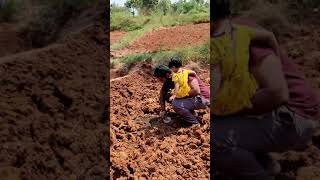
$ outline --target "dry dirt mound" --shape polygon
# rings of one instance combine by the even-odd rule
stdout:
[[[134,42],[127,47],[121,50],[114,51],[110,52],[113,57],[121,57],[128,54],[137,53],[156,52],[162,50],[169,50],[178,48],[194,46],[206,43],[209,39],[210,35],[210,23],[203,23],[201,24],[191,24],[182,26],[178,26],[166,28],[157,29],[147,33],[145,35]]]
[[[107,23],[102,20],[66,38],[62,44],[51,45],[45,48],[34,50],[0,58],[0,113],[1,117],[0,126],[1,143],[0,156],[0,179],[104,179],[107,166],[107,159],[105,150],[107,138],[106,131],[106,123],[102,121],[103,103],[105,95],[104,89],[106,80],[105,73],[106,67],[105,63],[106,55],[104,47],[106,39],[103,23]],[[7,47],[2,43],[0,48]]]
[[[314,88],[318,91],[320,96],[320,38],[320,34],[319,25],[314,25],[302,29],[298,32],[292,33],[287,36],[289,37],[284,38],[285,42],[284,46],[288,51],[289,56],[298,64],[300,68],[305,74],[307,78],[312,84]]]
[[[18,52],[20,52],[26,49],[26,43],[20,36],[14,25],[6,24],[0,24],[0,57],[6,56],[7,55],[14,54]]]
[[[111,154],[111,178],[138,177],[148,179],[155,177],[157,178],[176,179],[209,179],[210,161],[210,137],[209,132],[210,128],[209,121],[209,114],[208,110],[199,111],[200,117],[202,123],[201,127],[185,128],[181,127],[179,119],[174,112],[170,116],[178,122],[171,126],[160,123],[159,116],[160,108],[157,101],[161,85],[152,75],[150,64],[142,64],[140,70],[134,71],[129,75],[112,81],[110,85],[111,91],[111,146],[110,150]]]
[[[280,163],[282,167],[282,169],[281,173],[277,176],[277,180],[285,180],[289,179],[290,180],[315,180],[319,179],[320,175],[319,170],[320,166],[320,162],[319,137],[315,144],[318,146],[310,146],[309,148],[302,152],[289,151],[284,153],[279,154],[275,153],[273,154],[274,158],[278,160]]]
[[[115,43],[121,39],[128,34],[126,33],[128,32],[120,31],[114,31],[110,32],[110,43],[111,45]]]

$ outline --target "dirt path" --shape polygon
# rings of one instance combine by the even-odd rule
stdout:
[[[111,45],[117,42],[127,35],[127,32],[121,31],[114,31],[110,32],[110,43]]]
[[[178,26],[166,28],[157,29],[147,33],[142,37],[132,43],[127,47],[123,49],[119,50],[111,50],[111,57],[118,58],[130,54],[134,53],[155,52],[162,50],[168,50],[185,47],[190,47],[206,43],[209,39],[210,33],[210,23],[203,23],[201,24],[191,24],[182,26]],[[113,38],[111,33],[111,39],[115,39],[118,37],[116,32]]]

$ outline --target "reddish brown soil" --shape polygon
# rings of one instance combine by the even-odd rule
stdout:
[[[111,143],[111,178],[120,178],[129,177],[147,179],[153,178],[180,179],[209,179],[210,161],[209,113],[208,110],[199,111],[200,119],[202,123],[201,127],[186,128],[182,128],[178,118],[174,112],[170,116],[178,122],[171,126],[160,123],[159,118],[160,107],[157,100],[161,84],[158,80],[153,77],[150,63],[139,64],[138,70],[131,73],[127,76],[117,79],[111,80]],[[208,73],[201,72],[203,79],[208,78]]]
[[[305,74],[307,78],[312,84],[315,89],[320,93],[320,38],[320,34],[319,25],[310,26],[303,28],[298,32],[293,33],[288,36],[284,38],[284,46],[288,53],[291,58],[298,64],[300,68]]]
[[[209,39],[210,33],[210,23],[203,23],[201,24],[191,24],[182,26],[178,26],[166,28],[157,29],[147,33],[142,37],[137,40],[122,50],[112,51],[111,55],[114,57],[121,57],[125,55],[135,53],[156,52],[162,50],[170,50],[178,48],[186,47],[190,47],[206,43]]]
[[[182,26],[178,26],[170,28],[161,28],[146,34],[144,36],[128,46],[128,49],[137,49],[141,51],[152,52],[160,50],[175,49],[175,48],[193,46],[201,44],[207,42],[209,38],[210,32],[210,23],[205,23],[203,24],[193,24]]]
[[[127,35],[127,32],[121,31],[113,31],[111,32],[110,33],[110,43],[111,45],[122,39],[123,37]]]
[[[185,161],[192,154],[188,148],[183,141],[178,140],[188,137],[187,142],[193,144],[200,146],[192,141],[198,139],[194,132],[196,128],[190,129],[185,129],[177,127],[170,127],[162,124],[151,127],[148,123],[153,118],[158,119],[159,107],[156,102],[160,84],[150,76],[144,72],[139,71],[123,78],[111,82],[111,91],[112,95],[111,102],[111,123],[112,140],[111,153],[112,164],[111,171],[113,177],[128,177],[143,176],[147,178],[152,177],[164,177],[169,176],[182,179],[190,177],[197,179],[207,173],[209,166],[204,166],[204,161],[209,162],[209,160],[202,160],[193,166],[193,172],[197,172],[199,167],[205,167],[206,170],[199,172],[201,175],[194,173],[189,173],[190,168],[186,168],[180,163],[187,162],[193,162],[194,160]],[[288,52],[289,55],[299,66],[320,96],[320,35],[319,26],[303,28],[299,31],[294,31],[289,33],[285,36],[280,38],[281,43]],[[314,136],[314,141],[312,146],[302,152],[289,151],[284,153],[274,153],[273,156],[282,164],[282,172],[277,176],[276,180],[315,180],[320,178],[320,130]],[[189,43],[184,43],[185,36],[169,28],[167,29],[155,30],[132,44],[121,52],[127,53],[156,51],[162,48],[171,48],[180,47],[175,42],[182,42],[182,46]],[[207,124],[208,118],[204,112],[203,117],[204,124],[198,131],[207,138],[209,138],[208,129],[204,128]],[[182,151],[181,146],[187,147],[188,151]],[[147,124],[139,124],[141,119]],[[197,153],[193,158],[199,160]],[[170,32],[174,36],[165,36]],[[209,153],[207,148],[205,155]],[[184,136],[189,133],[193,135]],[[203,148],[202,144],[199,149]],[[183,38],[178,37],[182,35]]]
[[[107,136],[107,127],[101,116],[104,109],[103,105],[105,93],[106,79],[105,75],[106,69],[105,62],[106,56],[105,49],[106,33],[103,27],[102,13],[97,15],[102,20],[67,37],[59,44],[54,44],[47,47],[0,58],[0,137],[1,144],[0,153],[0,179],[105,179],[107,166],[106,148]],[[7,44],[0,44],[2,48],[7,48]],[[5,35],[1,34],[0,39]]]
[[[117,69],[111,69],[110,72],[110,80],[114,79],[120,76],[119,75],[119,74]]]

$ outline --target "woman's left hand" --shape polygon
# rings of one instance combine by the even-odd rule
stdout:
[[[174,100],[176,97],[175,95],[172,95],[169,99],[170,102]]]

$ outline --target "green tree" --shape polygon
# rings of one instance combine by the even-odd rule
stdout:
[[[205,4],[205,1],[203,0],[195,0],[195,2],[201,5]]]
[[[170,9],[171,7],[171,1],[169,0],[160,0],[158,4],[158,8],[162,11],[165,16]]]
[[[144,14],[148,14],[155,9],[158,4],[158,0],[128,0],[125,4],[125,6],[129,8],[138,10],[140,14],[141,13]]]
[[[150,14],[151,11],[155,10],[155,8],[156,8],[158,4],[158,0],[142,0],[142,8],[139,10],[143,11],[141,12],[145,14]]]
[[[132,10],[131,11],[131,12],[134,17],[135,10],[139,10],[142,6],[142,1],[140,0],[128,0],[125,4],[126,7]]]

